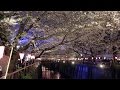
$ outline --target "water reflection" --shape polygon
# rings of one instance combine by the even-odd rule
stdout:
[[[74,74],[73,74],[72,78],[75,79],[105,79],[103,78],[107,79],[112,77],[108,76],[108,74],[111,74],[107,71],[110,71],[106,69],[102,69],[94,66],[82,65],[76,65]],[[106,77],[106,75],[107,75],[107,76]]]
[[[67,79],[117,79],[115,78],[119,79],[118,78],[120,79],[120,69],[117,69],[113,68],[106,64],[101,63],[97,65],[98,64],[86,64],[86,63],[84,64],[80,63],[82,64],[78,63],[79,64],[75,63],[71,63],[65,62],[66,63],[61,62],[55,63],[57,62],[45,62],[41,64],[46,67],[42,67],[42,78],[45,79],[62,79],[60,78],[64,79],[62,78]],[[44,68],[47,67],[49,68]]]
[[[54,70],[49,70],[48,68],[42,67],[42,79],[61,79],[61,77],[60,73],[56,72],[52,71]]]

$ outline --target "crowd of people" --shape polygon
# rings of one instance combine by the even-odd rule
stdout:
[[[24,68],[24,67],[34,63],[34,59],[29,60],[27,61],[24,59],[20,60],[19,58],[16,65],[16,69],[20,68]]]

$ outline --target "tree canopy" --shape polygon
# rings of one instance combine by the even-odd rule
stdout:
[[[20,48],[19,50],[21,51],[26,50],[30,52],[34,53],[39,56],[45,51],[51,50],[62,45],[67,45],[67,47],[72,49],[77,52],[80,53],[90,52],[90,55],[93,51],[94,55],[99,54],[107,52],[105,51],[111,52],[111,51],[116,52],[116,50],[119,54],[119,49],[120,49],[119,45],[120,31],[119,27],[120,27],[119,21],[120,17],[120,12],[118,11],[1,11],[0,14],[0,30],[1,30],[0,34],[0,38],[4,45],[14,45],[14,47],[16,47],[22,39],[26,38],[28,39],[27,43]],[[15,26],[18,25],[18,30],[13,27]],[[117,48],[113,51],[113,47]]]

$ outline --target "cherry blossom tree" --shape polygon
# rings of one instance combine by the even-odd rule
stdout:
[[[60,45],[65,45],[72,50],[76,52],[80,55],[80,53],[90,54],[93,57],[99,54],[103,53],[103,54],[107,51],[115,56],[119,53],[119,49],[120,49],[119,45],[120,31],[119,26],[120,28],[119,20],[120,12],[118,11],[1,11],[0,14],[0,26],[1,30],[0,34],[1,44],[14,48],[13,51],[20,51],[18,52],[26,51],[35,54],[37,59],[39,57],[47,51],[57,49]],[[27,43],[24,45],[20,45],[22,46],[18,49],[16,48],[17,46],[24,37],[28,39]],[[18,25],[18,29],[14,29],[14,25],[15,26]],[[10,33],[5,33],[8,32]]]

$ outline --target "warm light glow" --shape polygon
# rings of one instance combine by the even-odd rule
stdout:
[[[85,60],[88,60],[88,58],[85,58]]]
[[[94,59],[93,56],[92,59]]]
[[[74,59],[77,60],[77,58]]]
[[[24,53],[19,53],[19,54],[21,61],[24,57]]]
[[[98,57],[99,59],[101,58],[99,57]]]
[[[31,58],[31,54],[28,54],[26,57],[26,61],[29,61]]]
[[[31,54],[29,54],[26,56],[30,59],[31,58]]]
[[[65,61],[62,62],[65,63]]]
[[[38,58],[35,60],[42,60],[42,58]]]
[[[117,59],[117,57],[114,58]]]
[[[104,68],[106,66],[104,64],[100,64],[99,66],[100,68]]]
[[[82,61],[84,58],[81,58]]]
[[[60,79],[60,74],[58,72],[56,76],[57,76],[57,79]]]
[[[18,24],[16,20],[14,18],[10,18],[9,20],[9,18],[5,18],[4,21],[11,25],[13,25]]]
[[[35,56],[33,55],[32,54],[31,59],[35,59]]]
[[[106,59],[106,57],[103,58]]]
[[[120,58],[117,58],[117,60],[120,60]]]
[[[70,63],[75,64],[75,62],[73,61]]]
[[[5,46],[0,46],[0,59],[3,58],[3,57]]]
[[[17,46],[17,49],[21,48],[19,47],[21,46]]]
[[[82,60],[82,58],[78,58],[78,60]]]
[[[97,56],[96,59],[98,59]]]
[[[58,60],[60,60],[59,58]]]

